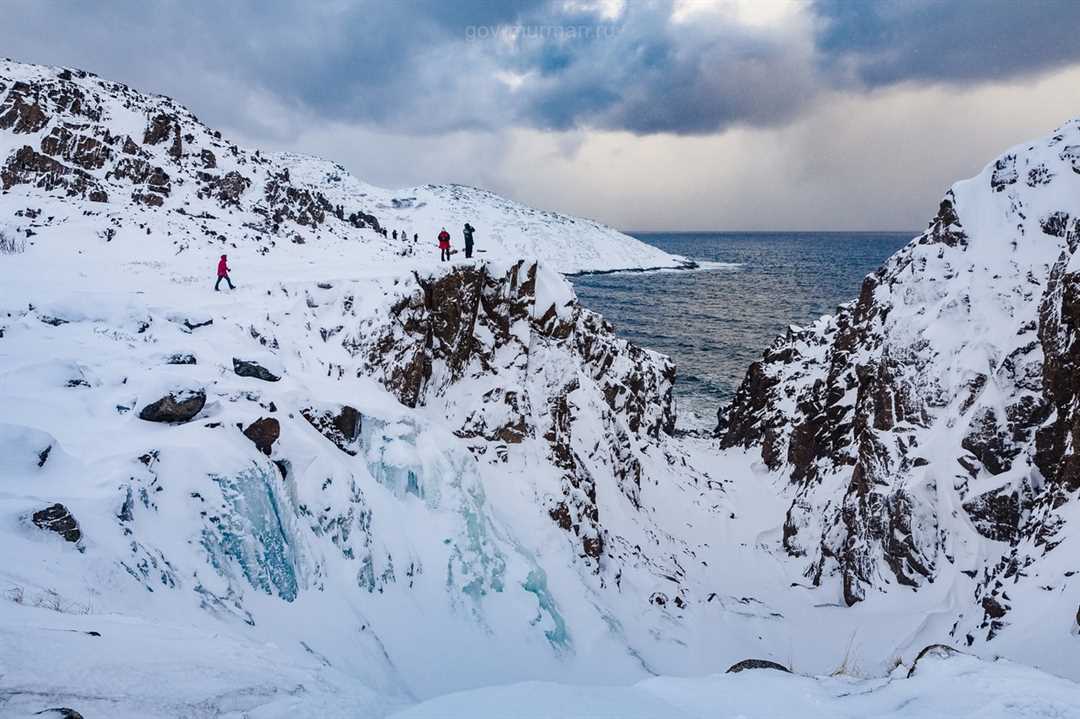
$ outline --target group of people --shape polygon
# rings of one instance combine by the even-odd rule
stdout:
[[[217,280],[214,287],[215,291],[220,291],[220,285],[223,279],[227,284],[230,290],[235,289],[229,276],[229,269],[226,254],[221,254],[217,269]],[[443,226],[437,236],[441,261],[449,261],[453,252],[451,248],[451,235]],[[466,222],[463,228],[464,250],[466,259],[471,259],[474,251],[474,234],[476,229]],[[408,234],[404,231],[392,230],[393,239],[409,240]],[[419,239],[418,233],[414,233],[412,237],[413,243],[418,243]],[[385,238],[387,231],[381,228],[380,232]]]
[[[397,240],[409,240],[408,233],[404,230],[389,230],[383,227],[381,227],[374,230],[385,238]],[[413,242],[419,242],[419,237],[418,233],[414,233],[412,237]]]
[[[391,233],[392,239],[396,240],[400,238],[402,240],[408,240],[408,234],[403,230],[399,231],[394,229]],[[418,233],[413,233],[412,240],[414,243],[419,241],[419,237]],[[387,231],[383,228],[382,233],[385,238],[387,235]]]
[[[449,261],[452,252],[451,247],[451,236],[444,226],[437,236],[441,261]],[[465,258],[471,259],[473,253],[475,228],[466,222],[463,229]]]
[[[441,261],[449,261],[453,251],[451,247],[451,235],[443,226],[437,236],[438,245]],[[464,250],[466,259],[471,259],[473,254],[475,228],[469,223],[465,223],[463,228]],[[388,232],[384,227],[379,231],[383,236],[398,240],[409,241],[409,233],[404,230],[392,230]],[[414,244],[419,242],[419,233],[413,233],[411,239]]]

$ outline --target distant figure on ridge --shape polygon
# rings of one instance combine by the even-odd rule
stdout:
[[[419,240],[418,233],[414,233],[413,237],[413,241],[414,243],[418,243]]]
[[[219,291],[220,287],[220,282],[224,279],[227,283],[230,290],[235,289],[229,277],[229,268],[227,264],[227,255],[221,254],[217,269],[217,280],[214,287],[215,291]]]
[[[440,253],[441,261],[448,261],[451,255],[450,236],[444,226],[438,235],[438,245],[440,249]]]
[[[472,257],[473,247],[473,236],[475,229],[468,223],[466,223],[463,228],[465,256],[468,259]]]

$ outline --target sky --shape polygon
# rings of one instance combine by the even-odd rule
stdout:
[[[3,0],[0,55],[23,61],[77,67],[179,100],[207,123],[247,146],[316,154],[341,163],[363,180],[391,188],[450,182],[482,186],[531,205],[591,217],[624,229],[921,229],[950,183],[973,175],[1009,146],[1045,135],[1080,112],[1080,0],[230,0],[211,3],[197,0]]]

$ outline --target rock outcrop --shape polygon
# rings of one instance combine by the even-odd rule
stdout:
[[[190,421],[202,410],[206,402],[206,394],[201,390],[176,393],[171,393],[145,406],[139,413],[139,418],[146,421],[168,423],[182,423]]]
[[[611,474],[625,497],[636,506],[644,472],[639,453],[673,431],[675,419],[672,392],[676,369],[669,359],[621,340],[601,317],[579,306],[571,295],[545,297],[538,287],[562,281],[540,277],[537,265],[521,262],[505,268],[495,265],[462,266],[440,276],[414,276],[415,283],[397,288],[379,333],[345,337],[344,344],[362,363],[362,373],[374,375],[408,407],[434,405],[443,408],[460,437],[474,441],[478,455],[504,457],[508,447],[533,439],[543,443],[548,460],[561,472],[560,487],[546,498],[550,519],[574,538],[584,559],[597,565],[605,551],[605,532],[597,492],[597,470]],[[603,424],[599,429],[578,423],[579,410],[588,404]]]
[[[137,225],[138,208],[168,212],[190,237],[216,242],[221,234],[207,224],[209,213],[190,214],[185,207],[193,200],[211,200],[221,212],[243,211],[248,217],[241,223],[248,228],[245,238],[258,244],[262,253],[272,251],[277,237],[295,239],[297,231],[314,230],[332,225],[342,234],[358,228],[381,229],[371,209],[334,204],[319,188],[293,180],[287,162],[241,149],[201,123],[192,113],[169,98],[141,94],[122,84],[106,81],[84,71],[57,69],[0,61],[0,129],[27,140],[0,161],[0,187],[7,191],[20,186],[108,205],[125,206],[127,211],[114,216],[113,231],[124,222],[123,215]],[[127,132],[132,112],[145,118],[145,128],[133,136]]]
[[[362,417],[358,410],[348,405],[344,405],[337,409],[320,408],[306,408],[301,411],[303,418],[342,451],[351,455],[357,454],[356,442],[362,428]]]
[[[273,444],[277,441],[280,435],[280,422],[274,417],[263,417],[253,422],[243,430],[244,435],[253,442],[258,450],[268,456],[272,453]]]
[[[75,518],[63,504],[57,503],[33,513],[31,518],[34,525],[44,530],[50,531],[60,535],[65,541],[76,543],[81,539],[82,533]]]
[[[233,368],[236,375],[243,377],[253,378],[268,382],[276,382],[280,380],[279,376],[257,362],[249,360],[242,360],[237,358],[233,358]]]
[[[738,673],[749,670],[767,669],[790,673],[789,669],[781,664],[769,660],[753,659],[747,659],[738,662],[727,669],[725,673]]]

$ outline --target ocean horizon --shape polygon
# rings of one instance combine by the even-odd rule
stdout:
[[[677,365],[675,392],[681,428],[705,428],[715,424],[717,410],[733,396],[747,369],[791,324],[802,326],[834,311],[838,305],[856,298],[863,278],[920,233],[916,231],[764,231],[628,231],[631,236],[671,253],[686,257],[702,265],[697,271],[604,274],[573,277],[572,282],[581,302],[610,320],[620,337],[670,356]]]

